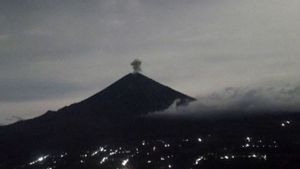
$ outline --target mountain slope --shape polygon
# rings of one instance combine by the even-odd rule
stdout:
[[[57,111],[49,111],[43,115],[33,119],[22,121],[0,128],[0,159],[20,159],[22,162],[22,158],[26,159],[29,153],[35,154],[42,150],[46,151],[70,149],[70,150],[86,146],[91,146],[107,139],[112,139],[118,137],[122,137],[128,131],[140,133],[141,128],[145,128],[141,122],[139,125],[133,125],[140,116],[149,113],[166,109],[177,100],[181,100],[177,104],[186,103],[195,100],[195,99],[172,89],[157,82],[139,73],[130,73],[100,92],[82,101],[63,108]],[[130,129],[131,125],[136,127]]]
[[[167,108],[177,99],[187,102],[195,100],[195,99],[176,91],[153,80],[139,73],[130,73],[108,87],[102,91],[83,101],[79,103],[72,106],[68,107],[63,110],[72,111],[86,111],[99,112],[103,113],[107,116],[121,116],[123,119],[122,115],[131,116],[146,114],[146,113],[163,110]]]

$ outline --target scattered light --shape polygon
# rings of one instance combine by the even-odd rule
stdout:
[[[67,154],[68,153],[63,153],[65,154],[61,154],[60,157],[61,158],[65,157]]]
[[[128,164],[129,159],[125,159],[124,161],[123,159],[122,166],[126,166],[127,162]]]
[[[106,149],[104,147],[100,147],[100,152],[106,152]]]
[[[200,156],[200,157],[196,159],[194,165],[198,165],[200,161],[204,159],[203,156]]]
[[[285,121],[281,123],[281,126],[284,127],[290,124],[292,122],[288,120]]]
[[[48,155],[40,157],[38,159],[34,161],[29,163],[29,165],[33,165],[39,162],[41,162],[50,156]]]
[[[117,154],[118,150],[116,150],[114,151],[109,153],[110,156],[112,156],[116,154]]]
[[[108,160],[108,157],[103,157],[101,161],[100,160],[100,164],[102,164]]]
[[[171,147],[177,150],[177,149],[182,150],[184,146],[178,147],[177,145],[185,144],[185,145],[190,143],[182,143],[182,141],[187,142],[190,140],[188,139],[180,139],[176,141],[159,140],[152,141],[144,140],[136,144],[138,145],[126,147],[105,145],[96,150],[92,151],[86,151],[80,155],[78,160],[81,163],[85,163],[90,164],[89,160],[93,160],[98,157],[101,165],[105,163],[109,164],[114,163],[126,167],[128,166],[129,161],[134,164],[137,161],[130,159],[136,157],[140,159],[139,154],[143,158],[149,158],[144,161],[145,164],[165,165],[164,167],[169,169],[174,168],[175,164],[169,163],[175,158],[177,159],[178,157],[175,152],[169,150],[171,149],[160,149],[161,146],[166,148]],[[242,144],[242,148],[246,148],[251,147],[251,153],[244,154],[247,152],[238,151],[234,155],[234,149],[227,147],[222,148],[222,152],[226,153],[220,156],[218,152],[206,152],[200,156],[196,157],[191,163],[192,166],[200,165],[202,161],[213,158],[213,159],[230,160],[252,159],[263,160],[267,160],[267,155],[261,154],[260,153],[263,149],[255,151],[255,148],[265,147],[266,148],[276,148],[278,143],[275,139],[269,140],[268,144],[266,144],[264,139],[257,139],[253,138],[246,136],[248,137],[244,137],[244,144]],[[40,166],[47,169],[52,169],[57,167],[53,165],[59,165],[59,163],[69,159],[60,159],[69,154],[63,152],[63,153],[57,155],[51,156],[52,166]],[[43,161],[50,156],[46,155],[38,158],[34,161],[29,163],[30,166]],[[200,138],[195,137],[191,140],[196,139],[199,143],[204,141]],[[197,145],[191,141],[191,145],[198,147],[203,145],[201,144]],[[157,160],[157,156],[160,163],[156,164],[154,160]],[[155,157],[151,158],[154,151]],[[146,147],[141,148],[141,144]],[[289,124],[286,121],[285,125]],[[51,160],[47,160],[47,163]],[[44,165],[43,163],[38,165]]]
[[[86,154],[82,155],[81,156],[86,158],[87,157],[89,156]]]
[[[94,156],[98,154],[99,152],[100,151],[96,151],[92,153],[91,156]]]
[[[264,160],[267,160],[267,155],[264,155],[262,156]]]

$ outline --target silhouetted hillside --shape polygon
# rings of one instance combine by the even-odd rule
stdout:
[[[80,147],[90,146],[105,140],[108,138],[111,139],[123,135],[124,129],[139,131],[143,124],[134,128],[130,128],[131,124],[137,122],[136,119],[145,114],[166,109],[178,99],[178,104],[184,104],[196,99],[176,91],[153,80],[139,73],[130,73],[100,92],[82,101],[63,108],[57,111],[50,111],[39,117],[32,119],[18,122],[14,124],[6,126],[0,128],[0,157],[7,159],[16,159],[24,157],[31,153],[36,153],[43,150],[49,151],[66,149],[73,150]]]
[[[213,115],[196,118],[181,116],[172,117],[164,116],[144,116],[149,113],[166,109],[174,103],[178,105],[187,103],[195,99],[158,83],[139,73],[134,74],[128,74],[102,91],[81,102],[73,104],[56,111],[50,111],[39,117],[32,119],[18,122],[14,124],[0,127],[0,169],[8,169],[12,168],[23,169],[55,168],[59,169],[126,168],[131,165],[135,168],[147,168],[151,169],[162,168],[204,168],[208,169],[213,168],[247,168],[252,169],[263,168],[267,169],[274,168],[299,168],[298,160],[300,156],[300,139],[299,135],[300,129],[300,113],[283,112],[279,113],[265,112],[253,114],[242,114],[244,113]],[[127,148],[127,152],[119,148]]]

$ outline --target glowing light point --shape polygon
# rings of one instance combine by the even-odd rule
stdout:
[[[200,157],[195,160],[195,161],[194,165],[198,165],[201,160],[203,160],[203,156]]]
[[[49,157],[49,155],[44,156],[40,157],[35,161],[31,162],[30,161],[29,165],[33,165],[39,162],[41,162]]]
[[[102,164],[108,160],[108,157],[103,157],[101,161],[100,160],[100,164]]]
[[[129,160],[130,159],[125,159],[124,161],[123,159],[122,166],[126,166]]]
[[[200,138],[196,139],[199,141],[197,142],[202,142],[202,139]]]
[[[266,160],[267,160],[267,155],[263,155],[263,159]]]

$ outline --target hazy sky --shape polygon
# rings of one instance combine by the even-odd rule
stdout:
[[[104,88],[108,85],[131,71],[130,62],[137,57],[143,61],[142,67],[145,74],[154,79],[193,96],[209,94],[227,87],[233,87],[261,85],[266,86],[277,83],[297,83],[300,76],[300,0],[294,0],[142,0],[1,0],[0,7],[0,123],[8,123],[16,120],[20,117],[29,118],[43,113],[49,109],[55,110],[65,105],[79,101]]]

